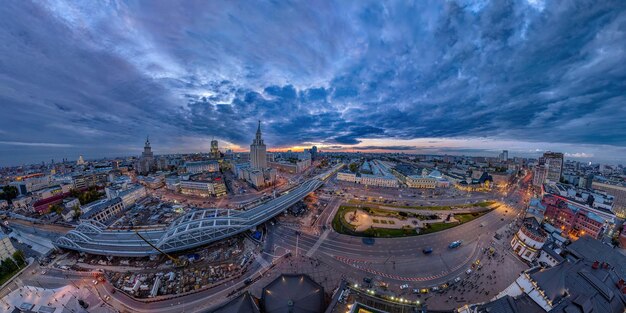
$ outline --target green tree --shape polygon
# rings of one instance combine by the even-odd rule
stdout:
[[[79,205],[75,205],[73,208],[74,212],[74,219],[80,218],[79,217],[81,214],[80,206]]]
[[[13,258],[19,267],[21,267],[25,265],[26,263],[25,257],[23,252],[24,251],[18,250],[13,253]]]
[[[50,213],[55,212],[60,215],[62,213],[63,209],[64,208],[57,204],[54,204],[49,206],[49,211]]]
[[[355,163],[351,163],[349,166],[349,170],[354,173],[356,173],[359,167],[359,165]]]
[[[18,269],[17,264],[10,259],[11,258],[7,258],[1,262],[1,267],[4,269],[6,269],[6,273],[10,273],[13,272]]]
[[[18,193],[18,189],[14,186],[7,185],[2,187],[2,193],[0,193],[0,199],[2,199],[6,200],[10,202],[17,197]]]

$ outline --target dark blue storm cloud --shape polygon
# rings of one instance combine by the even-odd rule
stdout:
[[[249,144],[258,120],[262,120],[267,144],[274,147],[315,144],[344,147],[378,139],[403,140],[418,138],[493,138],[499,140],[594,145],[622,149],[626,142],[626,1],[521,1],[337,1],[260,2],[238,1],[149,1],[145,2],[9,1],[0,7],[0,163],[18,163],[55,157],[122,155],[138,151],[146,134],[150,134],[157,152],[190,151],[214,137],[241,147]]]

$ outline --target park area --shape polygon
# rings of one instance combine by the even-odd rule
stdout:
[[[354,204],[341,205],[334,218],[332,225],[335,231],[347,235],[371,237],[381,237],[385,238],[421,235],[435,232],[454,227],[473,220],[489,212],[497,207],[497,203],[489,201],[458,206],[416,207],[400,207]]]

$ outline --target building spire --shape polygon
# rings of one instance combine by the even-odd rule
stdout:
[[[148,147],[150,146],[149,138],[149,134],[146,138],[145,146]]]
[[[261,132],[261,127],[260,129],[261,125],[261,121],[259,119],[258,124],[257,134],[259,134],[260,136]]]

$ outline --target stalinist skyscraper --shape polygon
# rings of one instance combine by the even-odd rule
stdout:
[[[250,167],[253,169],[257,169],[262,170],[267,168],[266,147],[263,140],[261,136],[261,130],[260,126],[262,121],[259,121],[258,127],[255,138],[250,146]]]

